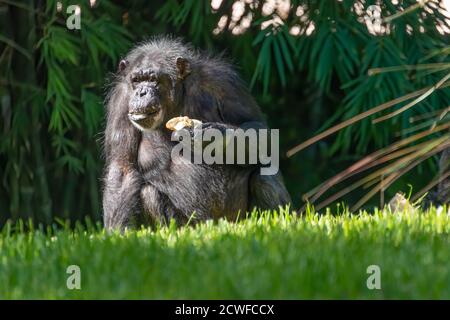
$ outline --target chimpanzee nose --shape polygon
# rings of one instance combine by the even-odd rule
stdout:
[[[143,87],[139,89],[137,93],[140,96],[138,97],[142,97],[148,94],[148,89],[147,87]]]

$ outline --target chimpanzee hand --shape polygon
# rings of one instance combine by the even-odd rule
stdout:
[[[237,128],[230,125],[225,124],[216,122],[208,122],[192,127],[185,127],[182,129],[174,131],[172,135],[172,141],[184,141],[184,143],[188,143],[184,139],[189,138],[191,146],[193,147],[192,150],[194,150],[194,146],[199,150],[201,150],[211,143],[215,143],[217,148],[221,147],[225,147],[226,137],[226,129],[232,130]]]

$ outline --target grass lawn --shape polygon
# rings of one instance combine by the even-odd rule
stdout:
[[[362,213],[358,215],[343,214],[335,216],[309,213],[302,217],[272,214],[254,215],[249,219],[234,223],[224,221],[203,223],[193,227],[176,228],[172,226],[153,230],[146,229],[119,234],[107,234],[99,227],[51,230],[20,231],[20,226],[6,226],[0,236],[0,299],[75,298],[113,299],[117,298],[150,299],[229,299],[284,299],[333,298],[343,299],[450,298],[450,210],[441,208],[428,211],[392,214],[386,211],[372,214]],[[69,265],[78,265],[81,270],[81,290],[69,290],[66,286],[67,275],[66,270]],[[369,276],[366,269],[371,265],[379,265],[381,273],[381,290],[368,290],[366,283]]]

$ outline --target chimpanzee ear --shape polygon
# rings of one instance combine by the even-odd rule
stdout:
[[[118,67],[118,71],[119,73],[123,71],[129,64],[130,63],[126,60],[121,60],[119,63]]]
[[[178,57],[176,60],[176,64],[178,72],[178,77],[179,79],[183,79],[187,77],[190,73],[191,72],[190,65],[189,61],[186,59],[182,57]]]

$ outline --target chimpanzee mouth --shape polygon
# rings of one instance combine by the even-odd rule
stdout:
[[[130,121],[135,127],[141,131],[144,131],[158,127],[161,123],[163,116],[163,112],[162,107],[158,106],[156,107],[152,107],[143,112],[132,112],[128,113],[128,117]]]
[[[138,122],[144,120],[157,114],[160,110],[159,108],[155,108],[154,110],[144,113],[129,113],[128,116],[131,121]]]

